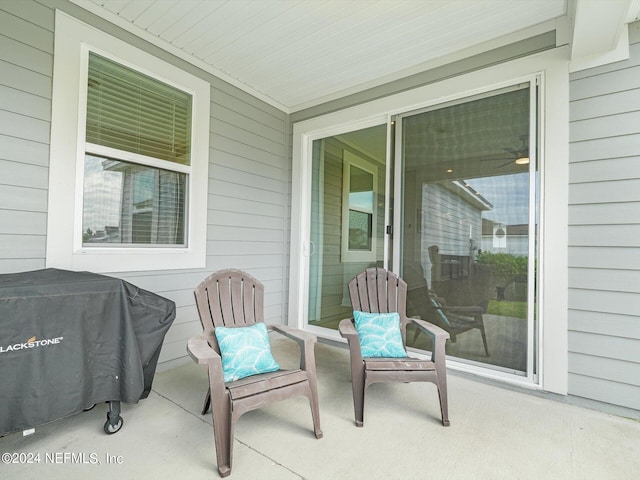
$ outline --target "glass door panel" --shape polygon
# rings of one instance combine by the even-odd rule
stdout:
[[[383,266],[384,260],[386,158],[387,126],[381,125],[335,136],[314,140],[312,152],[312,176],[310,240],[308,315],[309,325],[335,329],[341,319],[351,316],[352,311],[347,288],[348,281],[358,273],[370,266]]]
[[[400,117],[399,140],[401,154],[402,210],[399,257],[401,274],[409,286],[407,312],[441,326],[452,334],[446,350],[448,355],[462,361],[526,376],[531,367],[532,330],[535,296],[532,280],[535,276],[536,208],[536,176],[530,139],[535,137],[535,122],[531,121],[531,89],[528,83],[510,89]],[[408,343],[416,348],[431,350],[429,336],[408,331]]]

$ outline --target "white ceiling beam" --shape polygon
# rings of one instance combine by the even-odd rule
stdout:
[[[568,15],[573,27],[571,45],[571,61],[570,70],[573,72],[627,59],[629,55],[628,28],[627,21],[633,15],[633,10],[637,8],[638,3],[634,0],[569,0],[568,5]]]

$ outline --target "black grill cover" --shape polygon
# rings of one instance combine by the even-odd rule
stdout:
[[[37,271],[0,275],[0,433],[28,429],[79,412],[93,404],[110,401],[137,402],[149,394],[164,337],[175,317],[174,302],[119,279],[87,272],[74,272],[56,269],[46,269]]]

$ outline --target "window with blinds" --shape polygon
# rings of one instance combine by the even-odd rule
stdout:
[[[84,174],[82,244],[87,247],[104,245],[113,246],[186,246],[187,188],[191,162],[191,136],[192,96],[186,92],[91,52],[89,56]]]
[[[89,61],[86,138],[87,142],[182,164],[189,164],[190,147],[192,98],[190,94],[93,53],[89,54]]]

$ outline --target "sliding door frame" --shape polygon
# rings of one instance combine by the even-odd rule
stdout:
[[[484,93],[536,77],[540,77],[539,94],[539,174],[541,181],[538,282],[540,286],[539,295],[538,337],[539,341],[538,375],[535,379],[507,378],[489,372],[450,362],[450,367],[497,379],[528,388],[540,389],[562,394],[567,394],[568,348],[568,258],[567,253],[568,193],[569,81],[567,46],[554,49],[392,95],[296,123],[293,127],[290,278],[288,320],[290,325],[311,330],[320,337],[343,342],[337,332],[322,328],[311,329],[307,324],[310,222],[309,215],[311,180],[311,157],[313,140],[386,123],[390,132],[392,117],[410,111]],[[396,270],[396,262],[391,266]]]
[[[539,73],[526,78],[517,80],[510,84],[479,94],[467,96],[463,95],[443,103],[437,103],[415,110],[404,112],[393,117],[395,125],[395,146],[394,161],[395,191],[399,192],[394,201],[394,211],[398,213],[394,221],[393,230],[396,234],[394,239],[392,264],[396,273],[400,274],[399,267],[402,263],[403,227],[403,220],[405,213],[403,175],[403,122],[405,118],[505,93],[521,88],[529,88],[529,131],[527,132],[529,140],[528,150],[530,159],[528,173],[529,173],[528,226],[529,231],[528,252],[527,313],[527,347],[525,380],[531,384],[537,384],[538,367],[536,363],[539,356],[537,350],[540,344],[540,339],[534,321],[539,317],[534,299],[539,297],[539,292],[535,292],[536,260],[539,256],[540,233],[536,227],[540,223],[538,203],[543,204],[544,186],[540,180],[544,178],[541,172],[545,163],[538,159],[538,144],[543,144],[543,132],[541,128],[541,107],[538,100],[542,79]],[[481,372],[488,375],[512,380],[515,374],[508,371],[511,369],[486,366],[476,362],[463,362],[451,359],[447,361],[458,369],[475,373]],[[519,87],[526,84],[528,87]]]

